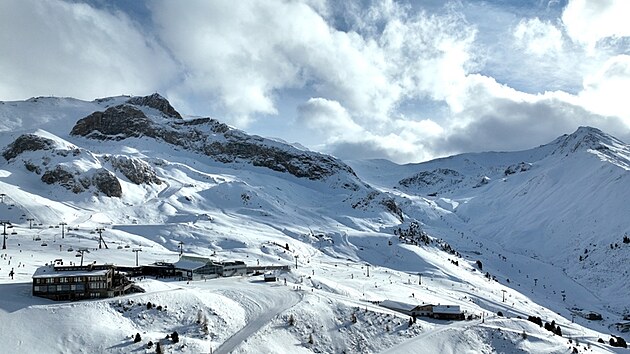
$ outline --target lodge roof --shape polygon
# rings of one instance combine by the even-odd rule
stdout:
[[[433,313],[446,314],[460,314],[461,312],[460,306],[456,305],[437,305],[433,306]]]
[[[422,305],[412,304],[390,300],[385,300],[380,303],[380,306],[385,307],[390,309],[394,309],[406,311],[411,311]]]
[[[52,265],[48,265],[37,268],[32,277],[33,278],[45,278],[68,277],[97,276],[102,276],[107,274],[112,268],[104,269],[91,269],[85,266],[67,267],[55,267]]]
[[[186,259],[182,257],[178,261],[174,263],[175,268],[179,269],[188,270],[192,271],[203,267],[210,261],[206,262],[195,260]]]

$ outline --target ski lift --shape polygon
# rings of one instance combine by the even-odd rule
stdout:
[[[44,242],[40,245],[43,246],[47,246],[49,245],[45,242]]]
[[[36,241],[41,241],[41,237],[37,236],[33,239]]]
[[[67,249],[68,252],[72,252],[73,250],[73,248],[71,247]]]
[[[123,246],[120,245],[116,248],[119,249],[123,249]]]

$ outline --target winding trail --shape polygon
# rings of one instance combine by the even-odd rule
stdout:
[[[222,294],[229,297],[240,297],[242,302],[244,297],[249,298],[255,306],[254,312],[254,316],[248,320],[245,326],[235,333],[216,349],[212,354],[225,354],[230,353],[246,340],[265,326],[269,324],[274,317],[296,305],[302,300],[303,296],[301,293],[291,291],[287,288],[283,291],[273,292],[274,297],[267,293],[262,293],[253,288],[249,288],[238,291],[238,294],[233,291],[226,291]]]

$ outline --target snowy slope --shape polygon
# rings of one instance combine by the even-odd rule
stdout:
[[[71,99],[43,98],[0,104],[0,115],[6,118],[0,138],[4,156],[0,158],[0,219],[13,222],[6,249],[0,252],[0,338],[16,353],[103,353],[154,352],[146,343],[159,341],[170,352],[194,353],[377,352],[416,352],[420,344],[425,352],[515,352],[566,353],[575,346],[581,351],[613,352],[622,350],[597,343],[598,337],[608,341],[627,305],[628,284],[620,279],[598,284],[605,266],[626,272],[628,246],[603,247],[615,237],[603,233],[623,230],[623,201],[627,146],[601,132],[585,129],[528,152],[463,155],[417,165],[399,166],[386,161],[351,162],[352,169],[332,157],[299,149],[276,140],[251,136],[210,119],[183,119],[160,95],[123,97],[86,102]],[[278,264],[294,266],[275,284],[263,283],[260,277],[239,277],[204,281],[138,280],[147,293],[102,300],[59,303],[33,297],[29,288],[34,269],[57,258],[76,263],[75,249],[88,248],[84,261],[128,265],[158,261],[176,262],[180,246],[187,253],[255,264]],[[419,304],[426,303],[459,305],[474,320],[457,322],[420,318],[410,326],[407,316],[375,305],[385,299]],[[559,337],[524,319],[532,315],[561,325],[564,337]],[[417,224],[427,239],[416,245],[397,235]],[[578,316],[578,309],[601,312],[605,321],[589,321]],[[108,249],[99,249],[95,227],[103,227]],[[590,241],[589,256],[585,261],[570,263]],[[590,206],[570,196],[578,189],[582,198],[595,198]],[[180,334],[180,344],[164,338],[175,330]],[[579,226],[584,239],[567,239]],[[590,227],[590,215],[597,215],[600,228]],[[397,182],[436,169],[402,185]],[[111,126],[93,124],[110,120],[122,123]],[[131,341],[136,332],[143,336],[140,344]],[[69,228],[61,239],[60,221]],[[16,272],[15,280],[6,276],[12,267]],[[563,253],[552,248],[570,244]],[[147,309],[147,302],[163,307]],[[476,185],[484,175],[488,183]]]
[[[380,184],[381,188],[406,197],[434,205],[445,212],[465,229],[466,235],[477,242],[496,243],[517,254],[540,260],[561,269],[620,313],[627,312],[630,306],[625,295],[630,294],[630,288],[627,282],[630,245],[622,243],[623,237],[630,229],[625,216],[629,213],[630,183],[630,146],[594,128],[582,127],[572,134],[563,136],[546,145],[520,152],[465,154],[414,165],[396,166],[386,163],[390,175]],[[373,182],[380,174],[379,161],[349,162],[362,178]],[[436,217],[425,214],[417,216],[428,223]]]

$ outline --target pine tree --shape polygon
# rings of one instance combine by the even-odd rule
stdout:
[[[138,333],[137,332],[134,338],[134,343],[137,343],[141,341],[142,340],[140,334]]]
[[[156,354],[163,354],[162,348],[161,347],[160,342],[157,342],[156,349]]]
[[[289,316],[288,323],[290,326],[294,326],[295,324],[295,320],[293,314],[292,314]]]
[[[173,343],[178,343],[179,341],[179,335],[177,331],[174,331],[171,335],[171,339]]]
[[[314,345],[314,340],[312,334],[309,334],[309,336],[308,343],[312,345],[313,343]]]
[[[479,259],[478,261],[477,259],[476,264],[479,270],[483,270],[483,266],[481,261]]]

